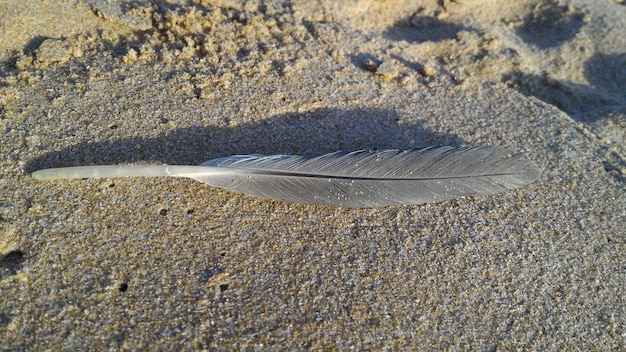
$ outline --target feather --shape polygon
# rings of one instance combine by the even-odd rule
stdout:
[[[419,204],[434,202],[465,196],[478,196],[492,194],[520,187],[538,179],[541,173],[536,165],[519,154],[509,156],[507,150],[496,147],[449,147],[443,146],[422,149],[338,152],[315,157],[308,157],[293,155],[239,155],[207,161],[199,166],[169,165],[139,165],[89,166],[49,169],[34,172],[31,176],[41,180],[96,177],[163,176],[188,177],[212,186],[259,197],[290,202],[349,207],[372,207]]]

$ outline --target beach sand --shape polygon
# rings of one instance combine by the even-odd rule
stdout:
[[[430,350],[621,350],[626,348],[626,191],[626,7],[623,1],[477,1],[212,1],[0,0],[0,8],[0,250],[0,349],[5,350],[189,350],[193,349],[256,350]],[[199,164],[208,159],[236,154],[320,154],[340,150],[425,147],[432,145],[496,145],[525,155],[543,168],[542,179],[528,186],[488,197],[469,197],[434,204],[367,209],[352,209],[283,203],[236,194],[185,179],[154,178],[100,179],[40,182],[29,177],[32,171],[51,167],[124,163]]]

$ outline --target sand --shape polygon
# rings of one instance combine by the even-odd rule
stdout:
[[[4,350],[188,350],[192,349],[319,350],[428,350],[620,350],[626,348],[626,237],[626,142],[626,7],[623,1],[329,1],[112,1],[98,0],[34,1],[0,0],[0,122],[3,134],[0,146],[0,348]],[[529,186],[489,197],[469,197],[434,204],[367,209],[350,209],[285,203],[238,195],[185,179],[101,179],[38,182],[28,175],[34,170],[50,167],[116,163],[198,164],[211,158],[244,153],[320,154],[340,150],[425,147],[432,145],[497,145],[522,153],[542,166],[543,178]]]

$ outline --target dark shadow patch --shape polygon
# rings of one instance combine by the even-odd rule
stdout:
[[[523,20],[523,24],[516,30],[516,34],[526,42],[535,46],[541,49],[556,47],[569,40],[576,35],[584,24],[584,14],[578,12],[574,12],[567,6],[563,5],[559,5],[554,1],[550,1],[543,4],[537,5],[534,11],[528,14]]]
[[[3,313],[0,313],[0,326],[6,327],[7,326],[11,323],[13,319],[8,315]]]
[[[596,54],[584,63],[584,74],[590,85],[578,84],[559,80],[543,75],[527,74],[519,72],[503,76],[503,81],[510,84],[521,93],[527,96],[533,96],[560,109],[570,115],[573,119],[585,123],[591,123],[607,116],[609,111],[625,109],[623,102],[626,98],[626,54],[616,54],[610,55]]]
[[[581,113],[595,109],[608,102],[596,93],[588,86],[559,80],[543,75],[527,74],[520,72],[503,75],[503,81],[509,84],[518,91],[526,96],[533,96],[567,113],[574,119],[581,119]],[[586,115],[583,122],[591,122],[596,120],[598,116],[593,117]]]
[[[37,49],[39,49],[43,42],[49,39],[55,39],[55,38],[43,36],[35,36],[25,45],[23,49],[23,53],[26,55],[33,55]]]
[[[626,53],[618,54],[596,54],[584,63],[584,74],[591,86],[593,90],[605,96],[611,97],[621,102],[626,101]]]
[[[456,38],[459,32],[466,30],[470,31],[474,31],[474,29],[454,23],[445,22],[440,20],[435,17],[423,15],[419,12],[410,18],[399,21],[394,25],[386,30],[383,34],[387,39],[395,41],[420,42],[429,42],[427,41],[437,42]]]
[[[621,183],[620,191],[624,191],[626,188],[626,175],[622,172],[626,167],[626,160],[620,154],[615,151],[608,151],[608,152],[603,163],[603,167],[606,172],[614,177],[617,181]]]
[[[20,250],[13,250],[3,256],[0,260],[0,280],[12,275],[15,275],[18,271],[22,269],[24,260],[24,253]]]
[[[392,111],[373,108],[369,109],[344,110],[332,108],[325,108],[303,113],[292,113],[277,115],[262,121],[243,124],[233,127],[196,126],[175,130],[167,135],[151,138],[128,138],[119,140],[93,143],[81,143],[56,151],[52,151],[29,161],[25,168],[29,173],[39,169],[68,166],[124,163],[135,162],[151,162],[196,165],[210,159],[237,154],[284,154],[317,155],[337,151],[349,151],[363,149],[379,149],[424,147],[434,145],[445,145],[460,146],[464,142],[455,135],[439,133],[425,129],[420,123],[398,124],[399,117]]]
[[[14,51],[4,60],[0,62],[0,77],[5,78],[11,74],[17,72],[17,67],[16,67],[18,59],[21,54],[28,56],[34,56],[35,52],[41,45],[45,40],[50,39],[50,37],[42,36],[34,36],[22,49],[20,54],[19,50]],[[0,86],[1,87],[7,86],[7,84],[2,83]]]

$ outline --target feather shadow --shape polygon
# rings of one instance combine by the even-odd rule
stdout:
[[[110,141],[78,143],[55,151],[49,151],[27,162],[24,170],[29,173],[39,169],[70,166],[130,163],[136,162],[196,165],[210,159],[238,154],[284,154],[319,155],[340,150],[416,148],[434,145],[462,146],[464,143],[457,135],[441,133],[424,128],[420,123],[398,123],[399,118],[394,111],[374,108],[347,110],[332,108],[324,108],[302,113],[291,113],[278,115],[259,121],[241,124],[235,127],[211,126],[196,126],[177,129],[164,136],[140,138],[126,138]]]

